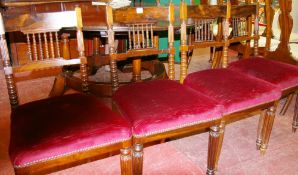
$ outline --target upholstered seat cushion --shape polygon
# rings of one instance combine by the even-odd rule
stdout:
[[[119,88],[113,96],[114,100],[124,117],[130,120],[133,128],[132,132],[135,137],[141,137],[155,134],[180,128],[213,120],[221,117],[221,111],[222,107],[213,100],[189,88],[171,80],[156,80],[154,81],[150,81],[126,85]]]
[[[281,97],[281,92],[279,88],[265,81],[252,77],[247,76],[241,73],[226,69],[213,69],[211,70],[206,70],[193,73],[188,75],[184,81],[184,85],[188,86],[214,99],[224,106],[224,114],[229,114],[241,110],[255,106],[261,104],[273,101]]]
[[[245,59],[238,61],[232,62],[229,67],[229,69],[247,74],[269,82],[278,86],[284,90],[298,85],[298,67],[293,65],[291,65],[284,63],[270,60],[259,57],[253,57],[249,59]]]
[[[51,159],[53,159],[91,149],[102,147],[106,145],[131,139],[131,128],[128,122],[121,116],[113,112],[107,107],[96,99],[96,98],[79,94],[73,94],[60,97],[36,101],[22,105],[12,111],[11,122],[11,130],[10,153],[11,159],[15,167],[25,167],[29,165]]]

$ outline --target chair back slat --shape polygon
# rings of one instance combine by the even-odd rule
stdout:
[[[246,36],[248,35],[248,31],[247,26],[248,28],[248,22],[246,18],[240,17],[242,18],[237,17],[233,17],[232,20],[232,28],[233,26],[232,31],[233,37]]]
[[[216,19],[197,19],[199,20],[194,20],[194,28],[195,42],[213,41],[214,41],[214,34],[213,36],[214,24],[216,23]]]
[[[258,55],[258,40],[259,36],[258,31],[259,33],[258,22],[258,3],[254,4],[248,1],[244,4],[232,6],[231,10],[232,20],[231,27],[232,25],[232,32],[229,41],[231,43],[247,42],[244,45],[246,51],[245,54],[249,53],[250,47],[250,41],[254,39],[254,50],[253,48],[254,55]],[[250,55],[246,55],[244,56],[248,56]],[[253,24],[254,21],[254,26]]]
[[[221,37],[227,35],[227,32],[219,33],[215,36],[215,29],[218,32],[222,32],[221,28],[218,27],[228,28],[228,25],[222,25],[221,22],[223,21],[228,24],[228,20],[230,16],[230,3],[227,3],[227,5],[188,5],[183,1],[180,5],[181,34],[181,45],[180,49],[181,51],[180,74],[180,83],[184,83],[183,82],[187,74],[187,70],[190,58],[188,59],[192,50],[196,48],[211,47],[220,47],[227,48],[227,41]],[[187,32],[190,31],[189,34],[190,37],[187,37]],[[224,48],[224,57],[226,56]],[[188,28],[194,29],[189,31]],[[214,27],[217,25],[217,29]],[[224,28],[223,31],[227,31]],[[192,40],[192,36],[195,38]],[[221,63],[225,65],[225,62]]]
[[[174,56],[175,52],[174,47],[174,30],[173,26],[174,22],[174,6],[171,2],[169,6],[140,7],[138,8],[134,7],[130,7],[118,9],[113,9],[109,6],[106,7],[106,18],[108,33],[108,40],[110,60],[111,75],[112,87],[113,92],[116,91],[119,86],[116,61],[119,60],[123,60],[134,57],[150,56],[151,55],[163,54],[165,53],[169,55],[169,78],[174,80]],[[114,27],[118,25],[123,26],[127,28],[127,35],[128,39],[127,50],[123,52],[119,53],[115,50],[115,34]],[[163,30],[168,29],[168,44],[169,48],[160,50],[158,46],[158,42],[155,30],[160,26]]]
[[[24,34],[31,33],[29,34],[36,33],[40,33],[52,31],[53,32],[60,30],[62,28],[67,28],[76,27],[77,25],[77,15],[75,11],[65,11],[63,12],[39,13],[35,14],[26,14],[15,17],[15,16],[9,17],[11,16],[6,16],[4,23],[6,32],[20,31],[24,33]]]
[[[25,80],[47,76],[51,76],[50,69],[60,68],[66,65],[71,65],[80,64],[81,77],[82,83],[82,89],[85,93],[88,89],[87,82],[87,60],[84,54],[84,46],[82,30],[81,13],[80,8],[75,8],[75,11],[49,13],[27,14],[15,17],[7,17],[3,23],[2,14],[0,14],[0,45],[1,54],[4,65],[4,69],[10,102],[12,107],[16,107],[18,104],[17,89],[16,89],[14,77],[18,78],[20,76],[14,74],[22,72],[39,72],[38,75],[34,74],[29,78],[20,79],[21,80]],[[13,67],[11,64],[5,36],[5,30],[6,28],[9,32],[20,31],[26,36],[28,55],[30,62],[23,65]],[[58,31],[64,27],[77,29],[77,49],[79,52],[79,59],[63,60],[60,55],[60,46],[58,34]]]

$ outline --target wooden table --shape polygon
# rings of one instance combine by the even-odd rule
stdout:
[[[281,31],[280,38],[280,42],[276,50],[271,52],[269,51],[271,38],[272,38],[271,31],[273,19],[272,15],[275,15],[272,13],[267,13],[266,19],[267,23],[267,29],[266,44],[267,42],[266,49],[268,50],[267,55],[268,58],[293,64],[297,64],[297,61],[295,61],[292,55],[290,50],[289,43],[291,33],[293,26],[293,20],[290,13],[291,13],[292,9],[292,0],[279,0],[280,12],[281,12],[278,18]],[[271,8],[272,0],[266,0],[266,8],[268,12],[272,12]]]

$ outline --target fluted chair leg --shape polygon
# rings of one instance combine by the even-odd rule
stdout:
[[[256,147],[257,150],[261,150],[260,149],[262,142],[262,131],[264,123],[264,121],[266,110],[263,110],[261,114],[259,120],[257,132]]]
[[[215,174],[216,160],[216,159],[218,155],[219,146],[220,134],[220,127],[218,126],[212,126],[211,128],[210,126],[209,138],[208,151],[207,166],[207,170],[206,174],[209,175],[213,175]]]
[[[133,155],[133,174],[136,175],[142,175],[143,165],[143,145],[141,144],[134,144]]]
[[[277,107],[273,106],[266,110],[266,114],[265,114],[263,127],[262,132],[262,143],[260,149],[262,155],[264,155],[268,147],[269,140],[273,125],[275,117],[275,114],[276,108]]]
[[[121,175],[130,175],[134,174],[132,172],[132,155],[131,148],[124,148],[120,150],[120,157],[121,171]]]
[[[217,153],[216,158],[215,166],[215,170],[219,169],[218,168],[218,164],[220,156],[222,146],[224,137],[224,133],[225,127],[226,125],[224,121],[222,121],[219,127],[220,128],[219,133],[219,141]]]

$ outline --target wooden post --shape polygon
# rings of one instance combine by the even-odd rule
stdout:
[[[230,1],[228,1],[227,6],[227,15],[223,22],[223,32],[224,40],[223,55],[222,68],[227,68],[228,64],[228,50],[229,44],[228,40],[229,32],[229,20],[231,16],[231,5]]]
[[[133,71],[133,76],[132,80],[133,82],[137,82],[141,81],[141,58],[137,58],[139,59],[135,59],[132,61]]]
[[[259,49],[258,51],[259,45],[259,19],[258,15],[259,11],[259,5],[257,2],[256,13],[254,23],[254,37],[255,35],[254,44],[254,56],[258,56],[259,54]]]
[[[169,24],[170,22],[168,29],[168,46],[169,50],[168,67],[168,73],[170,81],[175,79],[175,61],[174,56],[175,56],[174,39],[174,28],[173,26],[175,18],[174,11],[174,5],[171,3],[169,6]]]
[[[252,16],[248,16],[246,19],[246,28],[247,36],[252,36]],[[250,44],[250,40],[247,40],[245,44],[245,50],[244,48],[243,58],[249,58],[251,49]],[[246,4],[251,4],[251,0],[246,0]],[[241,31],[242,34],[240,35],[243,35],[243,30],[242,28]]]
[[[220,128],[217,126],[213,126],[210,128],[209,137],[208,151],[207,166],[207,170],[206,174],[209,175],[214,175],[215,173],[216,163],[216,159],[219,154],[218,152],[219,146],[219,135]]]
[[[263,126],[262,131],[262,143],[260,147],[261,154],[263,155],[265,154],[268,147],[269,140],[271,133],[274,121],[276,109],[276,107],[275,105],[266,110],[266,114],[265,114]]]
[[[117,70],[117,65],[116,61],[115,48],[114,36],[113,25],[113,14],[112,7],[107,5],[106,8],[106,17],[108,32],[108,38],[109,52],[110,58],[111,78],[112,88],[112,92],[114,92],[118,89],[119,85]]]
[[[121,175],[130,175],[134,174],[132,172],[132,163],[131,148],[124,148],[120,150],[120,157],[121,171]]]
[[[100,50],[99,50],[101,43],[100,42],[100,38],[98,37],[93,37],[93,55],[95,56],[100,54]]]
[[[265,110],[261,112],[258,125],[257,133],[256,148],[257,150],[261,150],[260,149],[262,142],[263,138],[262,140],[262,132],[264,123],[265,113],[266,115],[266,110]]]
[[[182,84],[187,74],[187,53],[188,49],[187,44],[187,31],[186,27],[187,15],[187,5],[184,0],[183,0],[180,5],[180,11],[181,29],[181,45],[180,49],[181,53],[180,73],[180,83]]]
[[[143,163],[143,145],[138,143],[136,144],[134,144],[133,155],[133,174],[136,175],[142,175]]]
[[[224,138],[225,126],[226,125],[225,121],[221,121],[221,123],[219,127],[219,138],[218,149],[216,155],[215,170],[219,169],[218,168],[218,164],[220,156],[221,150],[223,143]]]
[[[61,35],[62,41],[62,56],[63,58],[68,60],[68,59],[72,58],[70,56],[70,51],[69,38],[70,34],[66,33],[64,33]]]
[[[83,28],[82,18],[81,9],[78,7],[75,8],[75,9],[77,17],[77,41],[79,56],[81,62],[80,67],[82,85],[82,91],[86,93],[89,91],[88,86],[88,81],[87,64],[87,59],[85,55],[84,41],[83,36],[82,28]]]
[[[265,54],[265,56],[270,49],[271,41],[271,40],[273,36],[272,24],[273,22],[275,12],[272,6],[272,0],[265,0],[265,10],[266,24],[266,28],[263,34],[261,35],[266,36]]]
[[[11,106],[13,108],[17,107],[19,103],[17,93],[17,89],[15,83],[13,79],[13,68],[12,68],[9,56],[8,48],[7,47],[7,43],[5,37],[5,32],[2,15],[0,12],[0,46],[1,56],[3,60],[4,71],[8,92],[9,97]]]

